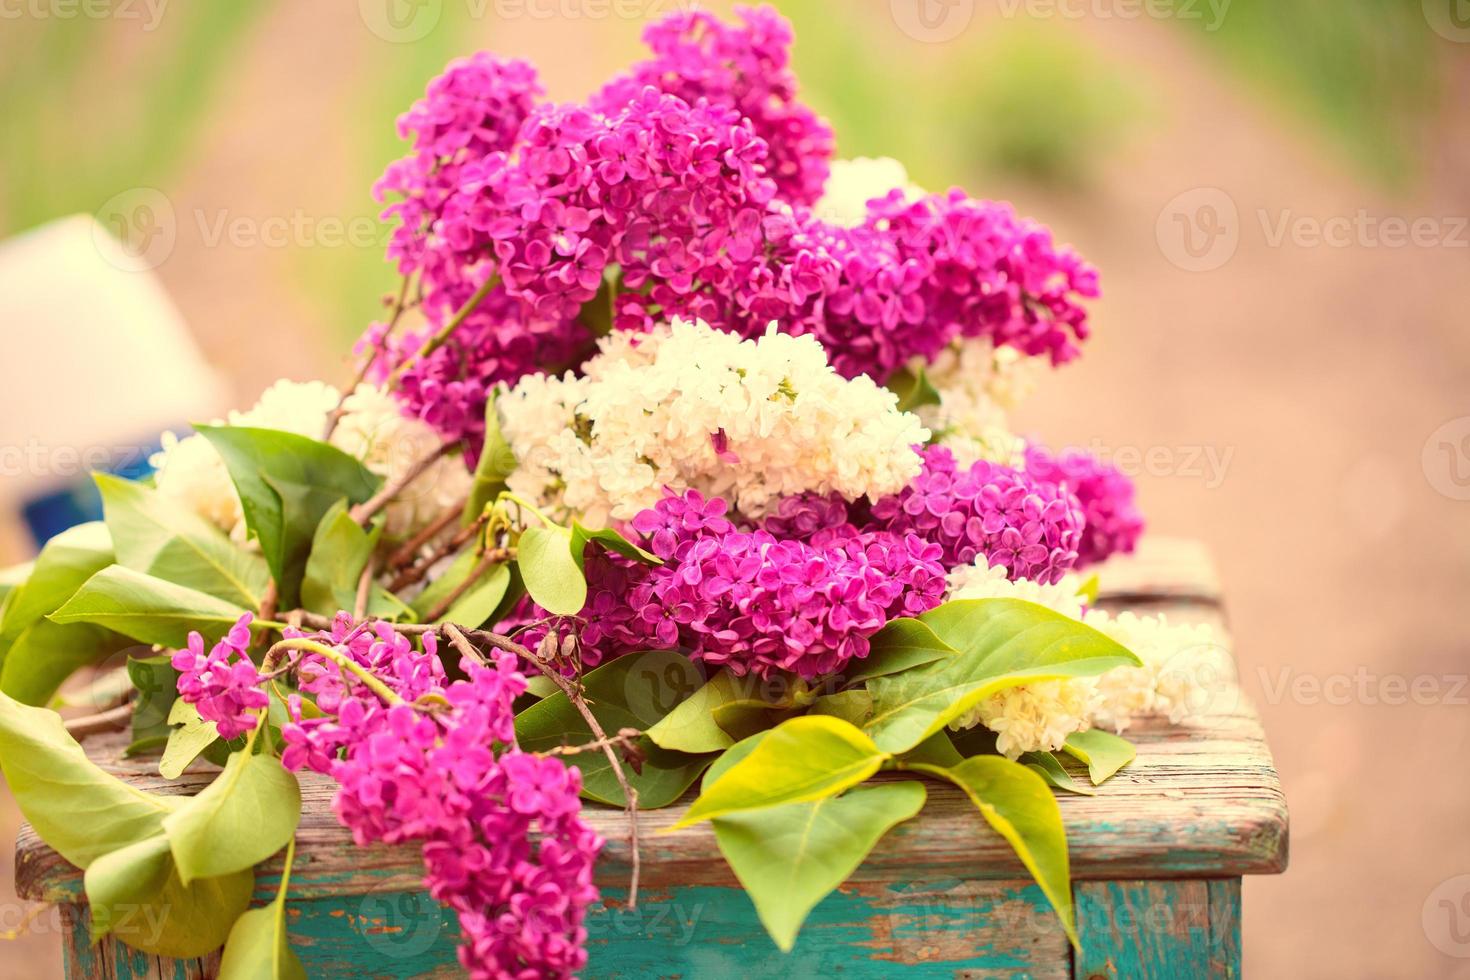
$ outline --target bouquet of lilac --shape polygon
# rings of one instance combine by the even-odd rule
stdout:
[[[1143,526],[1128,479],[1104,462],[1015,437],[1009,413],[1041,374],[1078,356],[1098,278],[1083,260],[1004,204],[917,189],[895,160],[834,160],[832,130],[797,98],[787,23],[766,7],[726,24],[704,13],[678,14],[649,28],[650,57],[579,104],[545,103],[532,66],[483,54],[454,62],[399,122],[411,149],[379,182],[402,287],[360,341],[361,374],[348,388],[280,381],[251,408],[164,444],[149,482],[98,476],[106,519],[55,538],[0,606],[0,763],[27,816],[56,851],[83,868],[96,936],[125,904],[164,910],[144,951],[187,958],[224,946],[223,975],[301,974],[282,925],[304,769],[336,782],[336,815],[357,841],[419,847],[429,893],[459,917],[462,965],[474,977],[569,976],[582,968],[600,841],[581,818],[583,801],[626,808],[635,862],[628,903],[637,902],[637,811],[687,802],[679,825],[708,820],[777,945],[790,950],[806,914],[840,882],[799,867],[777,886],[738,842],[753,837],[778,856],[789,821],[830,803],[861,809],[881,831],[838,841],[854,868],[888,828],[918,813],[927,779],[956,783],[1015,847],[1074,938],[1064,827],[1051,790],[1083,792],[1056,754],[1075,755],[1100,783],[1133,757],[1121,733],[1139,715],[1187,716],[1201,675],[1184,662],[1219,648],[1198,630],[1095,608],[1096,580],[1078,574],[1134,547]],[[224,774],[195,798],[148,797],[95,768],[46,708],[70,674],[122,652],[136,691],[111,684],[133,725],[133,753],[158,752],[163,776],[214,763]],[[275,904],[248,910],[255,866],[285,849],[287,868]],[[912,777],[857,789],[880,770]]]

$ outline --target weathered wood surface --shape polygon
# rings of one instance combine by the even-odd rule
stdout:
[[[708,824],[670,835],[655,832],[676,822],[683,806],[642,814],[644,906],[635,913],[616,907],[629,870],[625,817],[619,810],[589,807],[589,818],[607,841],[597,878],[612,902],[591,917],[592,976],[723,975],[736,968],[748,975],[874,974],[859,963],[905,965],[905,976],[1075,975],[1081,977],[1167,976],[1190,956],[1204,976],[1229,976],[1239,963],[1239,876],[1282,871],[1288,858],[1286,806],[1259,720],[1234,683],[1224,683],[1200,718],[1175,727],[1160,719],[1129,730],[1139,758],[1091,797],[1061,794],[1085,944],[1074,958],[1051,912],[1006,843],[988,829],[965,796],[947,785],[929,783],[929,802],[921,816],[890,833],[842,890],[817,907],[792,959],[779,959],[717,850]],[[331,783],[307,773],[302,780],[304,809],[289,904],[293,939],[312,951],[308,962],[348,964],[365,975],[453,975],[454,922],[421,894],[422,870],[417,848],[355,847],[330,812]],[[1167,614],[1173,619],[1223,623],[1217,579],[1202,549],[1190,542],[1156,540],[1125,566],[1107,571],[1103,604]],[[74,904],[81,898],[81,876],[25,828],[17,845],[17,891],[25,899]],[[68,976],[209,976],[212,964],[123,964],[127,952],[73,938]],[[88,747],[104,764],[147,790],[194,793],[213,777],[205,772],[171,783],[156,775],[156,759],[123,760],[120,740],[97,739]],[[278,883],[279,864],[271,861],[258,874],[258,897],[268,900]],[[1135,909],[1176,909],[1158,926],[1123,913]]]

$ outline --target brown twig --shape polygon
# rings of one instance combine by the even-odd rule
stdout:
[[[360,525],[366,526],[374,516],[444,455],[457,446],[458,441],[442,443],[434,451],[417,461],[398,477],[386,484],[368,500],[353,507],[350,512],[352,519]]]
[[[513,653],[534,665],[560,689],[579,713],[603,751],[624,794],[629,821],[629,841],[631,853],[631,877],[629,891],[628,908],[636,910],[640,871],[640,858],[637,792],[630,784],[614,745],[588,706],[579,682],[565,676],[549,661],[520,644],[501,635],[481,630],[468,630],[476,639]],[[464,655],[483,662],[485,658],[457,626],[446,624],[443,629],[451,644]]]
[[[507,548],[493,548],[486,550],[468,576],[447,595],[432,607],[424,618],[432,623],[444,616],[448,611],[492,566],[502,564],[514,555],[514,550]]]
[[[133,713],[133,704],[129,702],[96,714],[70,719],[65,722],[65,728],[73,737],[79,739],[86,736],[125,727]]]
[[[395,301],[390,319],[384,330],[375,343],[368,357],[364,360],[351,384],[341,392],[337,405],[328,415],[322,441],[328,440],[345,412],[345,403],[347,399],[365,379],[372,366],[386,349],[388,341],[407,307],[406,301],[411,277],[405,276],[402,281],[399,293]]]
[[[414,565],[400,572],[389,586],[389,591],[396,593],[422,579],[435,564],[455,553],[478,532],[485,520],[485,515],[481,515],[475,522],[459,530],[450,540]]]
[[[357,588],[353,612],[354,621],[360,621],[365,617],[369,604],[373,582],[377,571],[378,559],[375,554],[370,556],[362,571]]]
[[[412,563],[419,550],[445,530],[451,524],[458,519],[466,504],[462,501],[458,506],[448,509],[438,518],[406,542],[390,556],[386,566],[390,569],[397,569]]]
[[[636,741],[642,734],[639,730],[631,728],[625,728],[606,738],[576,745],[554,747],[537,753],[543,756],[566,756],[575,755],[590,751],[601,751],[608,747],[621,748],[628,752],[636,749]]]

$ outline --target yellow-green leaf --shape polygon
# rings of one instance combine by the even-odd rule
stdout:
[[[300,817],[300,789],[295,775],[285,769],[273,755],[256,755],[247,748],[231,754],[221,774],[199,794],[186,800],[162,821],[181,877],[186,884],[196,879],[225,875],[254,866],[284,848],[293,836]]]
[[[992,694],[1020,684],[1071,677],[1094,676],[1117,666],[1139,665],[1137,657],[1115,641],[1087,625],[1034,603],[1011,599],[954,600],[924,614],[920,619],[959,653],[916,668],[871,680],[866,684],[874,699],[874,712],[864,727],[879,747],[893,754],[907,751]]]
[[[840,796],[723,816],[712,821],[720,850],[754,903],[761,921],[779,948],[789,952],[806,917],[821,900],[845,881],[891,827],[918,814],[926,797],[923,785],[915,780],[857,787]]]
[[[889,757],[866,734],[848,722],[829,715],[807,715],[788,720],[767,733],[749,754],[730,768],[704,790],[673,829],[731,813],[830,797],[869,778]]]
[[[999,756],[975,756],[949,768],[915,763],[911,768],[938,776],[952,782],[967,794],[988,824],[1006,839],[1054,907],[1066,933],[1074,945],[1078,944],[1070,885],[1070,872],[1065,831],[1057,802],[1044,779],[1026,766]]]
[[[1111,777],[1136,757],[1136,750],[1133,744],[1122,737],[1097,729],[1092,729],[1085,732],[1073,733],[1067,737],[1063,750],[1088,766],[1090,779],[1093,785],[1099,785]]]

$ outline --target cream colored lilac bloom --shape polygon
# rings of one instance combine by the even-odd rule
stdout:
[[[856,158],[832,161],[822,196],[814,206],[813,212],[826,222],[845,227],[856,227],[863,224],[867,216],[867,202],[873,199],[885,197],[894,189],[902,189],[909,200],[923,196],[925,192],[911,181],[903,164],[893,158]]]
[[[836,492],[849,500],[895,494],[919,473],[922,461],[914,448],[929,437],[916,416],[898,410],[896,395],[865,377],[846,380],[833,370],[815,338],[791,336],[772,331],[748,341],[698,322],[677,321],[643,335],[616,334],[603,340],[600,353],[587,363],[582,376],[529,376],[498,398],[503,432],[519,463],[509,488],[560,515],[574,514],[591,527],[629,519],[659,501],[665,487],[723,497],[748,518],[760,516],[780,498],[805,492]]]
[[[391,481],[437,447],[439,439],[425,422],[404,416],[390,394],[372,385],[362,384],[349,396],[329,442],[360,460],[377,475]],[[245,529],[240,502],[223,461],[205,437],[196,434],[180,438],[166,432],[161,439],[162,450],[151,458],[158,490],[243,541]],[[265,391],[251,410],[230,412],[223,423],[280,430],[315,439],[325,431],[328,415],[339,404],[339,391],[326,383],[280,380]],[[466,494],[472,478],[458,457],[441,458],[384,509],[387,538],[401,538],[423,528]]]
[[[1219,635],[1210,626],[1169,624],[1163,616],[1140,616],[1128,611],[1115,616],[1099,609],[1085,609],[1074,579],[1051,585],[1007,580],[1004,569],[973,566],[950,572],[950,599],[1011,598],[1034,602],[1093,627],[1138,655],[1143,666],[1116,668],[1096,678],[1058,680],[1018,686],[996,694],[951,724],[952,729],[966,729],[981,723],[997,734],[997,749],[1013,759],[1028,751],[1058,751],[1069,735],[1096,726],[1122,733],[1138,717],[1161,714],[1176,723],[1211,707],[1216,693],[1230,689],[1226,682],[1233,674],[1233,662]]]
[[[996,347],[986,337],[952,341],[931,363],[924,365],[921,359],[909,364],[910,370],[922,368],[940,395],[940,404],[921,406],[917,411],[925,425],[937,434],[939,443],[952,450],[959,465],[968,466],[979,459],[1019,468],[1024,452],[1024,442],[1011,431],[1010,413],[1033,389],[1043,366],[1041,359],[1024,355],[1009,346]]]

